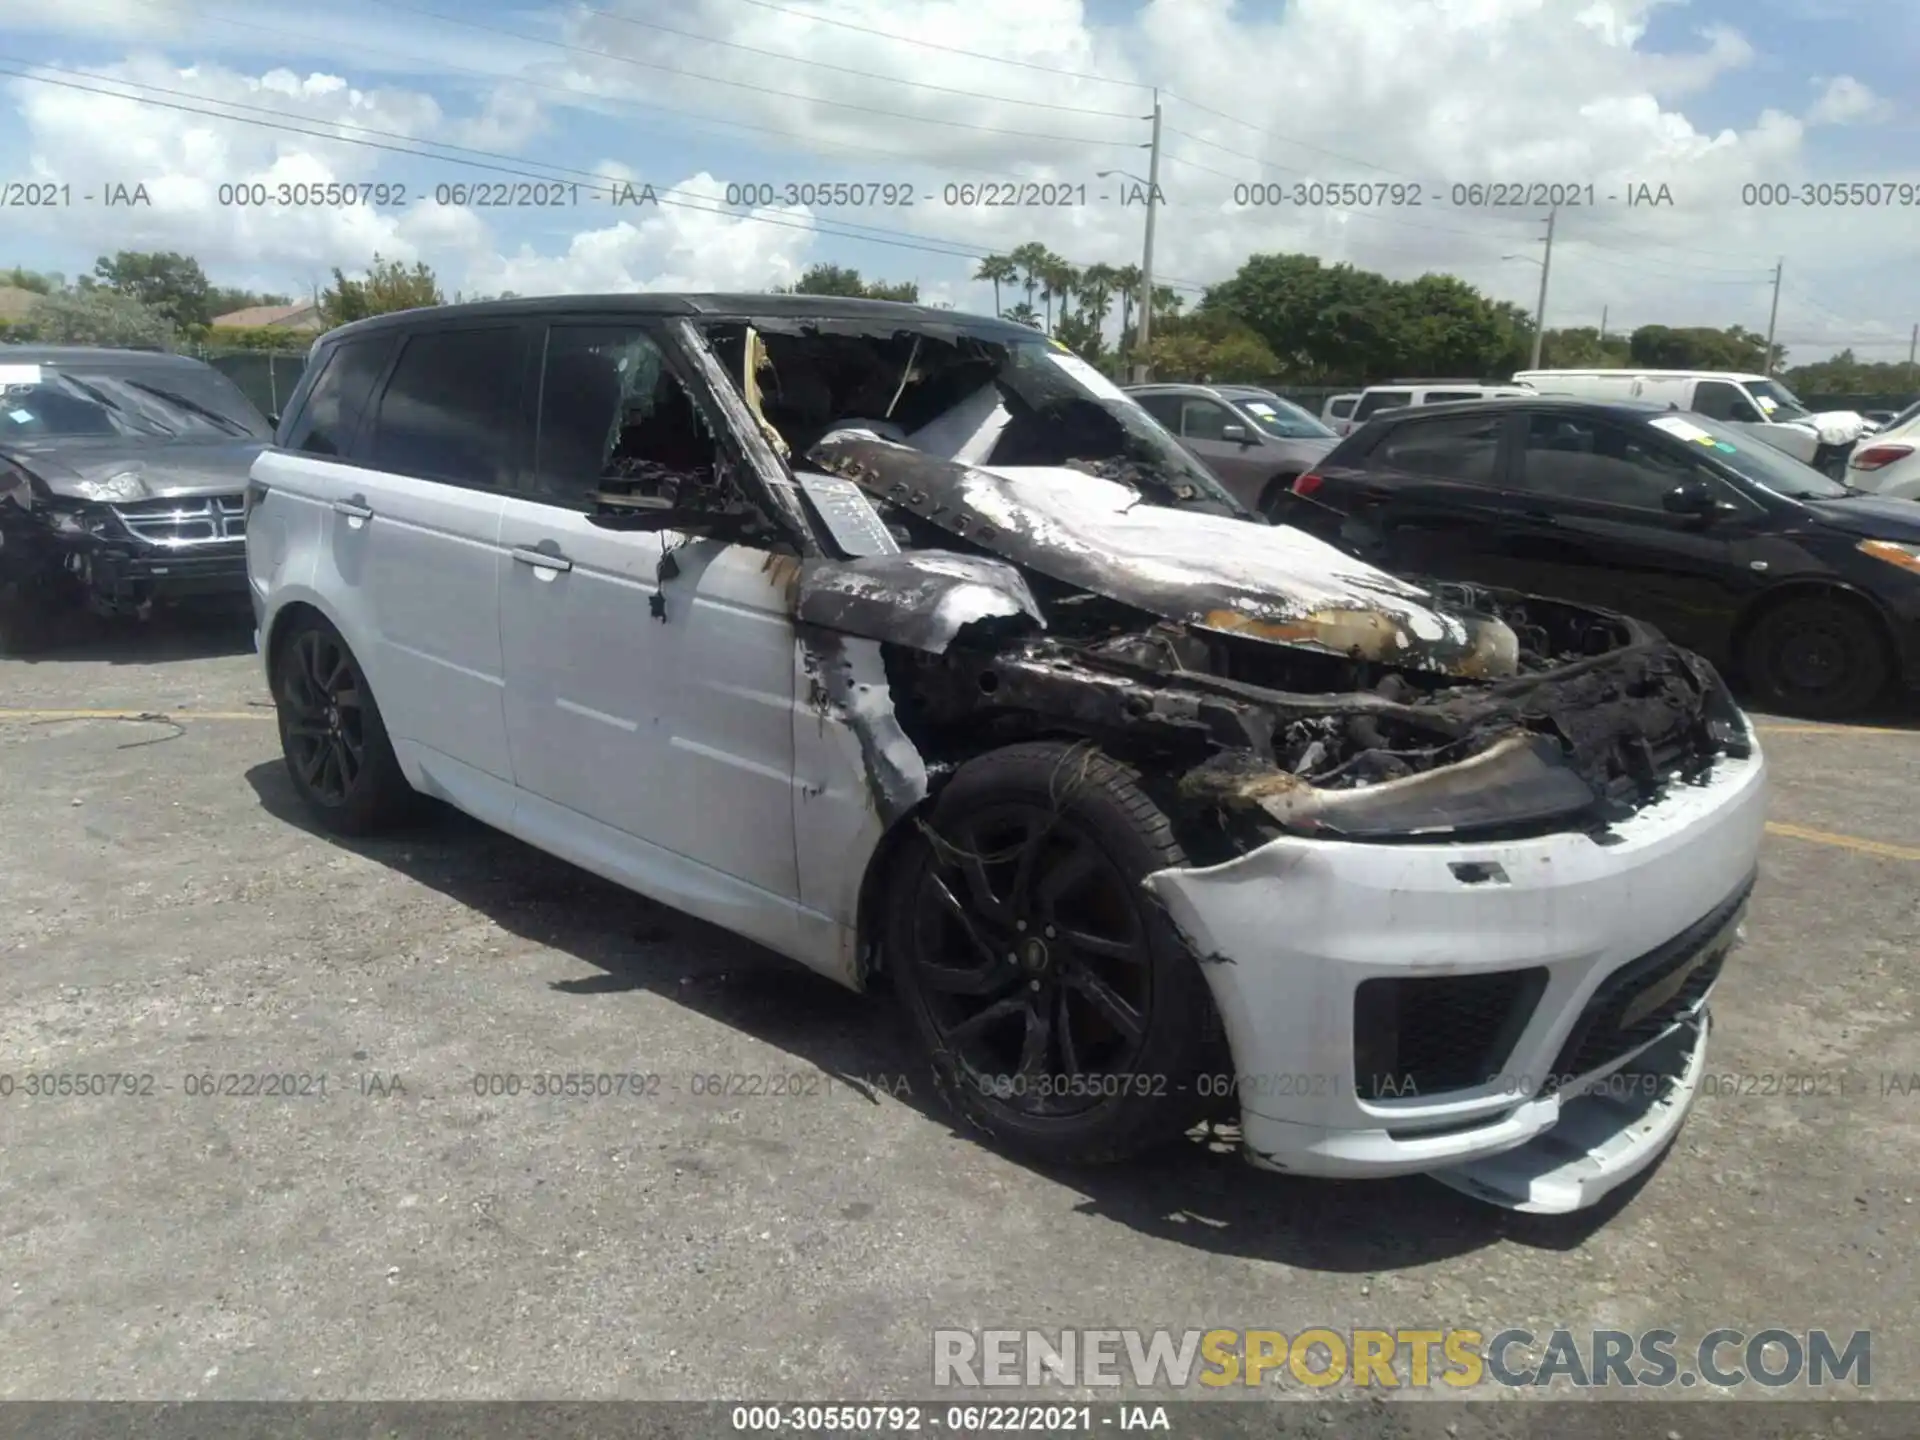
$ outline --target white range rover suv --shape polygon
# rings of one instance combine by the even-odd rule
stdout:
[[[615,295],[463,304],[376,317],[324,335],[248,490],[247,562],[291,783],[325,825],[350,835],[401,821],[425,794],[625,886],[756,940],[856,990],[886,981],[954,1106],[1003,1144],[1057,1160],[1092,1161],[1134,1154],[1230,1107],[1254,1164],[1298,1174],[1358,1177],[1424,1172],[1495,1203],[1543,1212],[1581,1208],[1654,1162],[1681,1127],[1705,1064],[1709,992],[1739,934],[1762,832],[1766,779],[1752,730],[1709,665],[1627,618],[1528,596],[1398,579],[1246,512],[1135,403],[1079,358],[1023,325],[883,302],[792,296]]]

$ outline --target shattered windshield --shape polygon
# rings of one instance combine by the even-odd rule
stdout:
[[[1146,502],[1244,517],[1249,513],[1139,405],[1085,360],[1045,336],[987,322],[930,323],[904,328],[897,322],[828,318],[803,320],[755,319],[753,384],[745,385],[746,324],[725,321],[706,328],[715,352],[795,457],[804,457],[819,440],[836,431],[860,430],[947,460],[978,467],[1073,469],[1136,489]]]
[[[12,378],[0,377],[0,439],[70,438],[264,437],[267,428],[236,389],[229,397],[196,375],[191,381],[169,370],[156,369],[151,375],[120,372],[76,372],[61,367],[12,367]]]

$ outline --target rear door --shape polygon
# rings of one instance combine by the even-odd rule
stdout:
[[[1754,504],[1686,454],[1684,445],[1647,426],[1629,426],[1585,412],[1537,412],[1528,415],[1516,449],[1516,479],[1527,495],[1523,528],[1507,537],[1505,571],[1517,587],[1620,611],[1649,622],[1680,643],[1723,659],[1732,618],[1754,585],[1744,560],[1754,526],[1765,518]],[[1676,515],[1664,509],[1664,496],[1691,479],[1705,481],[1721,499],[1723,510],[1709,518]]]
[[[1330,499],[1346,513],[1335,535],[1326,536],[1347,550],[1399,574],[1497,583],[1501,533],[1511,524],[1518,500],[1505,482],[1507,415],[1491,410],[1463,414],[1410,417],[1392,424],[1366,454],[1338,472],[1327,471]]]

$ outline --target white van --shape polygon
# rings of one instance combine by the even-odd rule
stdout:
[[[1872,427],[1865,418],[1852,411],[1813,413],[1778,380],[1756,374],[1668,370],[1522,370],[1513,380],[1538,392],[1599,400],[1629,400],[1668,405],[1729,423],[1750,426],[1772,445],[1808,464],[1831,473],[1842,467],[1855,440]]]
[[[1353,407],[1350,418],[1341,433],[1348,433],[1380,411],[1405,407],[1449,402],[1525,396],[1531,391],[1515,386],[1491,385],[1473,381],[1439,382],[1396,382],[1386,385],[1368,387],[1360,393]]]

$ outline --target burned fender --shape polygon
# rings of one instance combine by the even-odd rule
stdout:
[[[1014,566],[994,559],[940,551],[919,551],[911,553],[868,556],[843,561],[814,560],[802,566],[796,617],[807,625],[941,655],[965,626],[984,620],[1025,618],[1045,629],[1045,621],[1025,579]]]
[[[1514,630],[1496,617],[1457,610],[1429,593],[1296,530],[1144,504],[1129,487],[1072,469],[1034,467],[1004,472],[948,461],[912,448],[842,431],[815,444],[807,459],[881,499],[1038,574],[1174,621],[1278,644],[1467,678],[1496,678],[1517,672],[1519,647]]]

